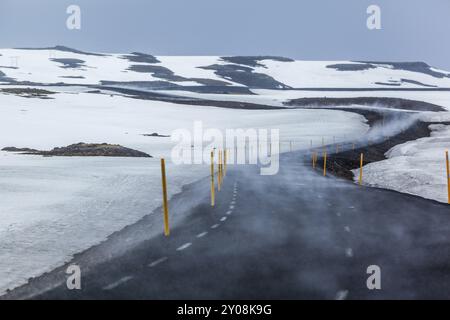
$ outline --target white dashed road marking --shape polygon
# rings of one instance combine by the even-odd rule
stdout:
[[[189,242],[184,244],[175,250],[180,251],[181,251],[186,249],[192,245],[193,244]]]
[[[230,205],[229,208],[230,209],[234,209],[234,205]]]
[[[346,232],[350,232],[350,227],[349,226],[345,226],[344,228]]]
[[[205,231],[205,232],[200,233],[196,236],[197,238],[201,238],[208,234],[209,233]]]
[[[125,277],[124,277],[115,282],[112,283],[107,286],[103,287],[103,290],[111,290],[126,282],[134,278],[131,276],[127,276]]]
[[[232,211],[233,210],[229,210],[225,213],[228,215],[231,215]]]
[[[353,257],[353,250],[351,248],[347,248],[345,254],[346,252],[346,256],[350,258]]]
[[[223,217],[219,220],[222,221],[222,222],[226,220],[228,218],[224,216],[225,217]]]
[[[339,300],[345,300],[347,298],[348,294],[348,290],[342,290],[338,292],[337,291],[336,298],[334,299]]]
[[[211,229],[215,229],[220,226],[219,225],[219,224],[215,224],[211,226]]]
[[[163,257],[154,261],[147,266],[151,267],[154,267],[167,260],[169,258],[165,257]]]

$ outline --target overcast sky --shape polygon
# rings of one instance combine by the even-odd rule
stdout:
[[[0,47],[44,47],[59,44],[85,50],[107,52],[122,52],[141,51],[158,55],[278,55],[307,60],[373,60],[396,61],[425,61],[434,66],[450,70],[450,0],[238,0],[19,0],[0,0]],[[374,3],[381,7],[382,30],[371,30],[366,27],[367,7]],[[81,30],[69,30],[66,26],[66,9],[71,3],[81,7]]]

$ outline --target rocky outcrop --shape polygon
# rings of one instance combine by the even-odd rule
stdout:
[[[20,152],[24,154],[40,155],[45,156],[72,156],[91,157],[95,156],[114,157],[144,157],[151,158],[151,156],[143,152],[121,146],[121,145],[102,143],[103,144],[98,144],[76,143],[78,144],[73,144],[66,147],[58,147],[48,151],[43,151],[27,148],[6,147],[1,150],[3,151],[16,152]]]

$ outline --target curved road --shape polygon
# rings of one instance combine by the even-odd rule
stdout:
[[[125,250],[123,254],[97,264],[95,254],[84,253],[74,259],[75,263],[79,262],[82,270],[82,290],[68,290],[65,283],[65,266],[30,282],[30,284],[15,290],[2,298],[71,299],[108,299],[112,298],[143,299],[368,299],[395,298],[450,298],[450,213],[449,206],[416,197],[379,189],[360,187],[348,181],[322,176],[303,163],[302,154],[293,152],[282,156],[279,175],[261,177],[256,167],[229,167],[223,190],[218,194],[216,207],[209,206],[209,180],[205,179],[190,187],[170,203],[172,211],[183,217],[171,231],[171,237],[158,236]],[[378,265],[381,270],[381,290],[368,290],[366,268],[371,265]],[[134,231],[146,229],[144,220],[119,232],[116,238],[125,241]],[[191,196],[203,199],[200,204],[189,205]],[[108,240],[94,251],[103,253],[102,246],[108,246]]]

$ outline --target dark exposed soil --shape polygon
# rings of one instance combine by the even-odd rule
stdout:
[[[170,137],[170,135],[165,135],[159,134],[155,132],[154,133],[148,134],[142,134],[143,136],[150,137]]]
[[[23,152],[30,153],[39,152],[39,150],[28,148],[24,148],[10,147],[6,147],[1,150],[1,151],[14,152]]]
[[[61,65],[60,67],[64,69],[76,69],[87,66],[86,65],[84,60],[69,58],[51,58],[50,60],[57,63],[60,63]]]
[[[410,110],[413,111],[447,111],[443,107],[433,104],[425,102],[406,99],[396,98],[374,97],[357,97],[355,98],[302,98],[290,100],[284,104],[288,106],[305,107],[311,107],[344,106],[355,105],[372,106],[376,105],[378,108]]]
[[[12,94],[27,98],[51,99],[52,98],[48,96],[56,93],[51,91],[41,89],[31,88],[2,88],[1,90],[0,88],[0,93],[8,94]]]
[[[259,63],[260,61],[264,60],[268,60],[284,62],[293,62],[294,60],[289,58],[273,56],[231,56],[227,57],[221,57],[222,60],[232,63],[237,64],[244,65],[252,67],[265,67],[264,65]]]
[[[360,156],[362,152],[364,155],[363,165],[387,159],[386,158],[385,153],[392,148],[397,145],[410,141],[425,137],[429,137],[431,132],[429,126],[433,124],[439,124],[450,125],[450,122],[441,122],[437,123],[416,121],[412,126],[400,133],[392,137],[386,138],[384,141],[366,145],[360,147],[356,142],[353,150],[353,143],[326,146],[327,148],[327,171],[334,175],[351,180],[353,180],[354,174],[350,171],[360,167]],[[323,170],[323,148],[320,151],[317,167]],[[346,151],[336,152],[337,148]],[[306,161],[311,162],[310,158]]]
[[[169,102],[177,104],[182,104],[200,106],[210,106],[237,109],[266,110],[277,109],[285,109],[285,107],[279,107],[245,102],[233,101],[223,101],[213,100],[199,99],[187,97],[175,96],[154,92],[147,92],[134,89],[127,88],[111,87],[105,86],[99,88],[105,89],[117,92],[128,95],[132,98],[144,100],[161,101]]]
[[[75,156],[90,157],[94,156],[117,157],[151,157],[151,156],[143,152],[117,145],[108,144],[104,143],[100,144],[96,144],[76,143],[78,144],[73,144],[66,147],[61,147],[55,148],[49,151],[43,151],[27,148],[23,148],[7,147],[2,149],[2,151],[17,152],[22,152],[23,154],[49,156]]]

